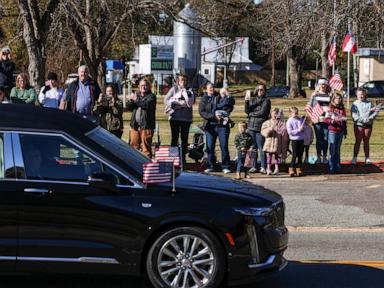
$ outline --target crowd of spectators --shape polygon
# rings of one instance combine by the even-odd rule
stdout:
[[[347,135],[347,117],[342,96],[332,92],[327,79],[320,79],[316,89],[307,105],[306,115],[301,116],[298,107],[291,107],[288,121],[284,121],[282,109],[271,107],[271,101],[266,95],[266,88],[264,84],[258,84],[254,91],[245,91],[244,110],[248,121],[239,122],[234,144],[236,151],[236,178],[240,179],[242,170],[246,177],[258,171],[263,174],[274,175],[279,173],[279,164],[285,161],[289,151],[292,157],[288,172],[290,176],[303,176],[303,162],[309,162],[309,148],[316,135],[316,163],[328,164],[328,173],[336,173],[340,171],[340,152],[342,141]],[[38,93],[30,84],[26,73],[18,74],[13,84],[15,66],[11,59],[11,52],[9,47],[1,48],[0,71],[0,102],[35,105],[65,110],[84,115],[99,122],[103,127],[121,139],[123,132],[123,103],[117,96],[117,91],[113,85],[107,85],[105,91],[101,91],[97,82],[90,77],[88,67],[84,65],[78,68],[78,76],[65,90],[59,85],[58,74],[49,71],[45,84]],[[208,83],[199,103],[198,111],[203,121],[201,127],[205,134],[206,154],[207,166],[204,172],[209,173],[220,169],[224,174],[231,173],[229,146],[229,137],[231,129],[235,124],[230,115],[234,108],[235,100],[224,87],[218,94],[212,83]],[[156,124],[156,95],[151,92],[149,82],[144,79],[139,82],[138,92],[134,92],[128,97],[127,110],[131,112],[129,144],[147,156],[152,157],[152,141]],[[188,89],[187,76],[178,75],[175,86],[170,89],[164,99],[165,112],[168,117],[171,134],[170,146],[178,146],[180,138],[181,161],[185,166],[188,147],[188,136],[193,117],[193,106],[195,102],[195,96],[192,90]],[[365,90],[359,87],[356,92],[357,99],[352,105],[351,110],[355,139],[352,164],[356,164],[361,142],[364,143],[365,164],[370,164],[369,143],[374,120],[380,111],[381,106],[375,106],[369,101]],[[221,163],[217,165],[216,152],[216,141],[218,137],[221,154]],[[321,107],[321,113],[315,117],[309,112],[317,107]]]

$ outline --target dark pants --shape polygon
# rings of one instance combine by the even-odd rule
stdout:
[[[222,158],[221,167],[223,169],[230,169],[230,157],[228,147],[228,142],[230,131],[229,126],[213,126],[208,124],[205,130],[207,150],[208,162],[208,168],[213,169],[216,163],[215,151],[216,139],[219,138],[221,153]]]
[[[249,131],[247,132],[251,135],[253,142],[253,146],[258,149],[258,151],[260,154],[260,158],[261,166],[262,168],[266,168],[265,152],[263,151],[264,141],[265,143],[265,138],[261,135],[260,131],[247,130]],[[257,168],[257,155],[256,153],[255,162],[253,168]]]
[[[314,128],[316,137],[316,145],[317,155],[320,156],[320,155],[325,156],[327,155],[328,145],[328,127],[326,123],[320,122],[314,124]]]
[[[182,153],[182,159],[184,165],[186,160],[185,158],[188,148],[188,138],[191,122],[182,121],[170,120],[171,134],[171,146],[178,146],[179,140],[179,136],[180,134]]]
[[[308,162],[309,157],[309,153],[310,145],[304,145],[304,158],[307,159]]]
[[[291,140],[292,146],[292,158],[291,162],[290,167],[294,168],[301,167],[302,165],[302,159],[304,148],[304,140]]]
[[[243,170],[247,170],[244,166],[244,164],[247,152],[245,151],[238,151],[237,154],[237,159],[236,172],[242,172]]]

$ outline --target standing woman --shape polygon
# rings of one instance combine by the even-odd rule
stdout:
[[[268,120],[270,114],[271,108],[271,104],[270,99],[267,98],[266,93],[266,88],[264,84],[258,84],[252,96],[252,92],[251,95],[247,93],[245,97],[245,112],[248,116],[248,131],[251,136],[253,140],[253,146],[258,149],[260,154],[260,158],[261,164],[260,173],[265,174],[266,172],[266,166],[265,153],[263,149],[265,139],[261,132],[261,128],[264,121]],[[250,170],[250,172],[257,172],[257,157],[255,158],[254,166]]]
[[[195,99],[193,93],[189,90],[186,89],[187,81],[187,77],[184,75],[178,75],[176,83],[177,85],[171,88],[168,92],[164,100],[166,113],[169,115],[169,119],[171,130],[171,146],[178,146],[179,135],[180,136],[181,142],[182,154],[181,152],[183,167],[186,161],[185,156],[187,152],[188,146],[188,138],[190,126],[193,120],[193,114],[192,107],[194,103]]]
[[[35,104],[37,97],[35,89],[31,86],[30,86],[27,74],[25,73],[21,73],[17,76],[16,81],[16,87],[13,87],[10,94],[10,98],[12,103],[21,104]]]
[[[42,87],[38,97],[38,99],[41,105],[45,107],[54,108],[59,108],[59,106],[63,97],[64,92],[63,88],[58,87],[58,78],[57,74],[53,72],[49,72],[47,76],[47,85]]]
[[[354,101],[351,108],[351,113],[354,124],[354,128],[355,140],[353,156],[352,160],[352,164],[356,164],[361,142],[364,141],[365,164],[370,164],[371,162],[370,158],[369,143],[370,138],[372,132],[373,122],[380,110],[380,107],[374,107],[371,102],[367,98],[367,94],[366,90],[362,88],[358,88],[356,91],[357,100]]]
[[[208,83],[206,87],[206,91],[202,97],[199,106],[199,110],[200,116],[204,119],[203,128],[205,132],[208,160],[208,168],[204,172],[208,173],[213,171],[216,163],[215,151],[216,139],[219,138],[222,160],[221,167],[224,174],[230,173],[230,158],[228,146],[228,143],[230,131],[230,123],[223,124],[221,117],[216,115],[217,105],[224,99],[215,91],[212,83]],[[229,114],[232,110],[235,102],[233,98],[231,97],[226,110]]]
[[[123,133],[123,105],[122,101],[118,99],[114,84],[110,84],[106,86],[106,90],[105,94],[100,94],[98,99],[95,104],[94,109],[94,113],[99,116],[101,126],[116,136],[121,138]]]
[[[316,163],[328,163],[327,157],[328,143],[328,125],[322,121],[322,117],[319,117],[319,119],[316,119],[313,124],[315,132],[316,137],[316,141],[317,159]],[[327,110],[330,102],[330,89],[329,85],[328,80],[324,78],[320,78],[318,81],[317,89],[312,95],[310,100],[307,105],[310,105],[313,109],[318,103],[322,107],[325,112]]]
[[[329,163],[329,173],[333,174],[338,172],[341,168],[340,159],[340,150],[343,137],[346,137],[347,133],[346,116],[346,111],[343,102],[342,98],[339,94],[334,94],[331,99],[330,106],[324,121],[328,126],[328,140],[330,156]]]

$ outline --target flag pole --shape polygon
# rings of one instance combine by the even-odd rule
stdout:
[[[172,193],[176,193],[175,182],[175,166],[173,162],[172,169]]]
[[[348,63],[347,64],[347,108],[349,108],[350,100],[350,52],[348,52],[347,59]]]

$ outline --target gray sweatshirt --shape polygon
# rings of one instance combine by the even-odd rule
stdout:
[[[354,124],[358,126],[363,126],[365,125],[372,126],[374,118],[378,115],[379,112],[372,111],[370,110],[374,107],[372,104],[369,100],[355,100],[351,108],[351,113]]]

